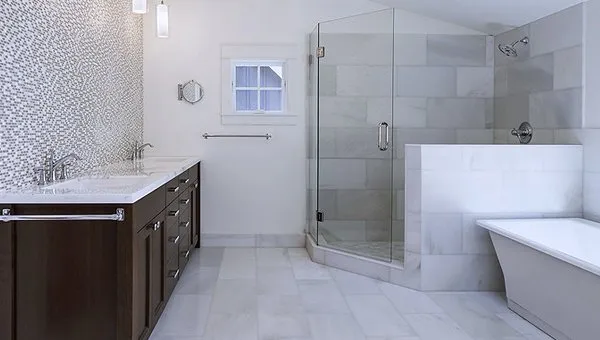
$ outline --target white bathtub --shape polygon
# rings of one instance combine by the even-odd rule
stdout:
[[[476,223],[489,231],[504,274],[509,308],[556,339],[563,340],[600,340],[600,224],[582,219],[533,219],[531,220],[481,220]]]

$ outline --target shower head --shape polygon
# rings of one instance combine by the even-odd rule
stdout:
[[[528,37],[525,37],[521,39],[516,41],[509,45],[504,44],[500,44],[498,45],[498,49],[505,55],[509,57],[517,57],[518,55],[517,48],[516,50],[515,46],[520,43],[526,45],[530,42]]]

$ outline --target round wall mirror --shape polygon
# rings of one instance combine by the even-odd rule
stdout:
[[[202,86],[198,82],[191,80],[184,84],[178,84],[178,92],[179,99],[187,102],[193,104],[197,103],[201,101],[204,95],[204,91]]]

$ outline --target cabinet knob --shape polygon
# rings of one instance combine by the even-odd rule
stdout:
[[[185,251],[180,254],[185,258],[189,258],[188,257],[190,253],[189,249],[188,251]]]
[[[184,199],[180,200],[180,203],[184,205],[188,205],[190,203],[190,199],[188,198],[189,199]]]
[[[199,187],[199,184],[197,183],[195,183],[194,187],[197,188]]]
[[[169,275],[170,278],[177,278],[179,275],[180,271],[179,269],[175,271],[170,271],[168,275]]]
[[[169,240],[171,243],[176,244],[179,242],[180,238],[180,236],[176,236],[178,237],[170,237]]]
[[[181,222],[180,225],[181,228],[188,228],[190,226],[190,222],[189,221],[187,222]]]
[[[175,193],[177,193],[179,190],[179,186],[175,187],[168,188],[168,192]]]
[[[176,217],[180,214],[180,210],[175,210],[177,211],[171,211],[167,214],[172,217]]]

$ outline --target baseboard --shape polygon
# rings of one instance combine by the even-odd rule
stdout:
[[[216,247],[261,248],[304,248],[306,239],[305,235],[301,234],[201,234],[201,247]]]

